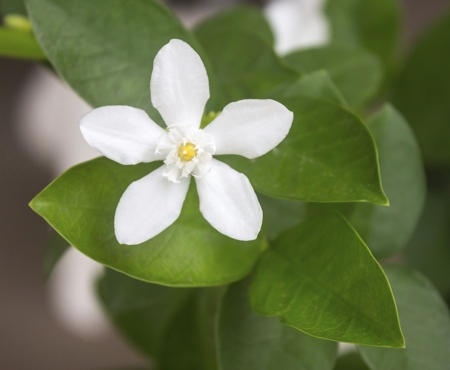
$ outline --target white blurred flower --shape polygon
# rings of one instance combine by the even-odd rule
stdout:
[[[324,0],[274,0],[266,6],[265,11],[266,16],[274,32],[276,49],[279,54],[286,54],[294,50],[304,48],[325,45],[329,40],[329,23],[323,11],[323,6]]]
[[[211,155],[234,154],[252,159],[269,152],[287,136],[293,120],[293,114],[281,104],[272,100],[243,100],[227,105],[221,114],[202,131],[200,125],[205,105],[209,97],[209,84],[206,70],[198,54],[187,44],[180,40],[172,40],[158,52],[155,59],[150,86],[152,103],[162,116],[169,130],[164,130],[150,119],[144,111],[128,106],[109,106],[96,109],[84,116],[80,122],[81,131],[87,142],[107,157],[124,165],[164,160],[165,164],[148,175],[134,182],[126,189],[117,207],[115,217],[115,233],[119,243],[131,245],[142,243],[163,231],[178,218],[189,187],[191,174],[195,177],[200,203],[200,211],[208,222],[221,233],[237,240],[253,240],[258,236],[262,222],[262,211],[253,188],[246,176],[234,170],[226,164],[215,159]]]

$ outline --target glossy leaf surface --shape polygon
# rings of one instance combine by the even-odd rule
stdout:
[[[267,316],[278,316],[282,322],[313,336],[332,340],[378,346],[395,347],[404,347],[404,342],[399,323],[395,302],[387,279],[383,271],[366,246],[344,218],[336,212],[308,218],[300,225],[282,234],[264,254],[258,265],[250,293],[252,307],[257,313]]]
[[[219,361],[221,370],[234,370],[238,369],[255,370],[332,370],[336,359],[337,347],[336,343],[311,337],[291,327],[284,325],[276,318],[270,318],[258,316],[251,310],[248,300],[248,284],[250,280],[246,279],[229,287],[222,301],[218,323],[218,335]]]
[[[275,98],[294,113],[294,121],[288,135],[280,145],[264,156],[251,160],[236,156],[221,157],[234,168],[247,175],[256,190],[269,196],[317,202],[342,202],[365,201],[384,205],[388,202],[381,187],[376,149],[373,139],[364,123],[357,117],[340,106],[324,100],[303,96],[284,98],[284,97]]]
[[[377,58],[364,50],[332,45],[326,47],[309,49],[295,52],[286,56],[285,59],[288,64],[300,72],[305,73],[310,73],[318,70],[323,69],[328,71],[332,80],[340,90],[351,107],[359,107],[375,95],[379,89],[382,77],[382,71],[381,66]]]
[[[216,368],[216,363],[213,336],[213,324],[219,298],[222,288],[196,289],[170,288],[142,282],[111,270],[107,270],[99,282],[98,287],[99,296],[107,314],[118,330],[143,353],[156,361],[159,370],[212,370]]]
[[[219,233],[201,216],[194,182],[192,182],[179,219],[167,229],[152,239],[135,246],[120,245],[117,241],[114,232],[114,213],[119,200],[126,188],[134,181],[142,177],[161,165],[158,163],[144,164],[133,166],[123,166],[102,157],[74,167],[61,176],[34,198],[30,205],[39,214],[72,245],[91,258],[107,266],[142,280],[165,285],[182,286],[204,286],[225,284],[240,279],[248,274],[265,245],[264,241],[260,239],[250,242],[242,242],[231,239]]]
[[[402,349],[372,348],[360,346],[359,350],[372,370],[440,370],[448,368],[450,361],[450,318],[447,306],[431,283],[422,275],[405,267],[387,267],[385,271],[391,283],[398,307],[402,328],[405,336],[406,348]]]
[[[450,161],[450,148],[448,141],[450,134],[450,88],[450,75],[447,70],[450,63],[450,50],[448,43],[450,36],[450,13],[448,12],[439,22],[433,25],[419,41],[413,50],[408,60],[393,98],[393,103],[405,116],[412,126],[416,134],[426,162],[430,165],[448,165]]]

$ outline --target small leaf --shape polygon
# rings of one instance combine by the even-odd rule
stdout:
[[[378,204],[387,205],[388,201],[381,187],[376,149],[372,136],[365,125],[357,116],[337,105],[324,100],[301,96],[293,98],[280,97],[276,99],[294,113],[294,121],[288,135],[278,147],[261,157],[251,160],[236,156],[220,157],[237,170],[246,174],[257,191],[270,196],[315,202],[345,202],[366,201]]]
[[[46,60],[46,56],[41,49],[35,38],[31,32],[13,29],[4,28],[0,28],[0,56],[28,59],[37,60]]]
[[[241,279],[249,273],[260,253],[265,247],[264,236],[260,232],[260,239],[250,242],[243,242],[228,238],[213,229],[201,215],[195,187],[193,181],[180,216],[176,222],[157,236],[139,245],[122,245],[117,242],[114,232],[114,214],[119,200],[126,188],[134,181],[144,176],[160,165],[160,163],[143,164],[132,166],[123,166],[102,157],[73,167],[44,189],[30,204],[33,210],[39,214],[73,246],[89,257],[107,266],[142,280],[165,285],[178,286],[200,286],[221,285]]]
[[[234,370],[238,369],[253,370],[332,370],[338,352],[336,343],[311,337],[295,329],[280,323],[278,319],[274,318],[261,317],[252,312],[248,302],[248,286],[249,280],[245,280],[230,286],[222,301],[218,323],[218,347],[220,370]]]
[[[332,45],[324,47],[309,49],[295,52],[285,57],[286,62],[301,73],[309,73],[324,69],[328,71],[332,80],[352,107],[359,107],[374,97],[380,86],[382,75],[382,71],[381,66],[377,58],[364,50]]]
[[[405,116],[412,126],[416,134],[425,159],[426,163],[432,166],[443,165],[448,166],[450,162],[450,147],[446,138],[450,138],[450,75],[447,70],[450,63],[450,50],[448,43],[450,36],[450,15],[448,11],[445,16],[437,23],[432,26],[419,41],[412,52],[407,62],[393,97],[393,103]]]
[[[50,239],[49,243],[44,253],[43,264],[44,276],[47,281],[52,273],[55,266],[62,256],[70,247],[69,243],[57,233],[53,232]]]
[[[267,316],[278,316],[282,322],[313,336],[338,341],[390,347],[404,347],[404,341],[401,331],[394,299],[387,279],[383,271],[366,246],[344,218],[335,212],[308,218],[302,224],[284,233],[262,257],[258,265],[250,293],[251,306],[257,313]]]
[[[159,50],[172,39],[180,39],[188,43],[201,54],[201,51],[194,37],[184,28],[176,17],[159,0],[134,0],[132,6],[126,0],[111,0],[107,1],[97,0],[82,1],[72,0],[25,0],[37,39],[57,72],[93,107],[109,105],[128,105],[145,110],[155,120],[162,124],[159,114],[150,104],[149,84],[154,58]],[[209,72],[210,84],[214,85],[213,78]],[[203,62],[208,64],[204,57]]]
[[[425,175],[419,148],[413,133],[404,118],[392,107],[387,105],[377,114],[369,120],[368,125],[375,139],[378,149],[383,187],[390,200],[390,207],[379,207],[360,203],[356,204],[349,218],[349,222],[353,225],[377,258],[385,258],[403,249],[411,237],[421,213],[425,199]]]
[[[450,201],[446,194],[441,194],[436,191],[428,193],[427,199],[423,213],[418,225],[404,253],[405,258],[409,265],[426,275],[444,296],[448,296],[450,292],[450,227]]]
[[[180,370],[212,370],[216,368],[213,334],[213,325],[219,299],[223,288],[195,289],[189,289],[171,288],[145,283],[108,269],[99,282],[98,287],[99,296],[108,316],[120,332],[135,346],[146,355],[155,359],[158,365],[158,369],[165,370],[175,369]]]
[[[255,34],[241,29],[209,29],[199,28],[195,33],[210,60],[215,77],[225,100],[214,103],[221,106],[220,110],[228,103],[242,99],[263,98],[280,85],[291,82],[298,78],[299,74],[285,65],[275,53],[272,46]]]
[[[240,30],[246,33],[253,33],[263,40],[268,44],[273,46],[274,42],[274,37],[269,24],[260,9],[252,6],[236,6],[219,13],[204,21],[195,28],[195,33],[199,35],[205,35],[222,31],[233,30]]]
[[[437,370],[448,369],[450,362],[450,318],[447,306],[436,290],[427,279],[420,274],[406,267],[396,267],[392,266],[385,269],[387,275],[391,283],[398,307],[402,327],[406,342],[406,349],[371,348],[360,346],[359,351],[372,370]]]

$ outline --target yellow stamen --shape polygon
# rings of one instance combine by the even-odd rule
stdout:
[[[197,153],[197,149],[195,149],[195,144],[193,144],[189,142],[187,142],[187,143],[181,146],[179,150],[179,154],[180,158],[186,161],[189,161],[193,159]]]

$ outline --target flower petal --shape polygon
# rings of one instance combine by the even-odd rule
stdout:
[[[80,123],[80,129],[85,139],[91,146],[110,159],[124,165],[128,165],[165,159],[161,154],[155,154],[156,145],[158,140],[163,134],[168,135],[166,131],[153,122],[143,110],[127,106],[105,106],[93,110],[81,118]]]
[[[215,141],[216,147],[215,155],[228,154],[237,154],[251,159],[261,156],[274,148],[285,138],[289,131],[293,120],[293,113],[288,110],[285,106],[273,100],[242,100],[227,105],[219,116],[203,130],[212,135]]]
[[[185,179],[178,183],[171,182],[162,176],[167,166],[163,165],[148,175],[132,183],[125,191],[120,200],[116,210],[114,224],[116,237],[120,244],[132,245],[139,244],[157,235],[169,226],[179,217],[190,183],[189,179]]]
[[[177,39],[173,39],[160,50],[155,58],[150,85],[152,105],[159,111],[167,126],[176,125],[191,125],[199,128],[205,105],[209,97],[209,85],[207,73],[203,63],[198,54],[185,42]]]
[[[211,158],[212,165],[212,169],[207,175],[200,179],[196,178],[197,189],[200,201],[200,211],[208,222],[217,230],[221,233],[234,239],[246,241],[256,239],[262,224],[262,210],[255,193],[247,177],[233,169],[223,162]]]

